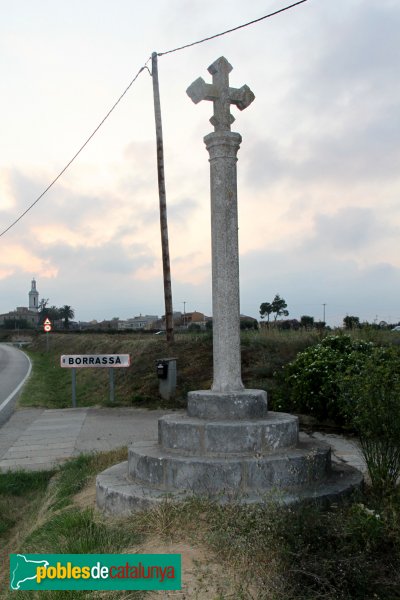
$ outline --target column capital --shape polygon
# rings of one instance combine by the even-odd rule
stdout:
[[[210,158],[217,158],[222,157],[231,158],[235,158],[243,138],[239,133],[227,131],[215,131],[217,132],[212,132],[206,135],[203,139],[207,149],[210,154]]]

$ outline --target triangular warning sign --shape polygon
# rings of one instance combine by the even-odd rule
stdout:
[[[49,318],[46,318],[44,322],[44,325],[51,325],[51,322]]]

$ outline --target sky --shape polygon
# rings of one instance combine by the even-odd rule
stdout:
[[[324,304],[327,323],[338,326],[346,315],[356,315],[362,320],[400,322],[400,77],[400,3],[396,0],[309,0],[295,8],[225,36],[158,58],[163,127],[173,303],[175,311],[199,311],[211,316],[211,279],[209,162],[203,139],[211,130],[212,103],[205,101],[195,105],[186,94],[187,87],[200,76],[211,82],[207,67],[222,55],[234,66],[229,81],[234,88],[247,84],[255,94],[255,100],[243,113],[231,107],[236,120],[232,127],[243,139],[238,155],[238,191],[241,313],[258,318],[260,304],[279,294],[287,301],[290,319],[308,315],[322,321]],[[4,230],[33,202],[74,156],[154,51],[164,52],[263,16],[291,3],[274,0],[156,0],[152,3],[135,0],[1,0],[0,32],[0,231]],[[79,322],[164,313],[152,81],[146,68],[84,150],[45,196],[0,241],[0,314],[27,304],[31,278],[36,277],[39,294],[54,306],[71,305]]]

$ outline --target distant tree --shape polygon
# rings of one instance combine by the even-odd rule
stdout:
[[[241,317],[240,322],[240,328],[241,330],[258,329],[258,322],[254,319],[242,319]]]
[[[56,306],[53,305],[47,309],[47,312],[48,316],[52,322],[53,322],[62,318],[61,311],[61,309],[56,307]]]
[[[343,320],[344,327],[347,329],[352,329],[361,327],[360,326],[360,321],[359,317],[347,315]]]
[[[301,326],[305,328],[306,329],[312,329],[314,326],[314,317],[306,315],[302,315],[300,320],[301,324]]]
[[[11,318],[6,318],[4,319],[3,328],[6,329],[28,329],[32,328],[32,326],[26,319],[22,318],[16,318],[9,317]]]
[[[38,306],[39,318],[39,326],[41,326],[47,317],[53,323],[61,318],[60,313],[60,309],[55,306],[48,306],[49,299],[41,299]]]
[[[38,324],[40,327],[47,316],[48,316],[47,311],[47,305],[50,299],[46,299],[42,298],[39,302],[38,307],[39,319]]]
[[[287,304],[285,300],[278,295],[280,294],[276,294],[272,302],[272,311],[275,315],[274,317],[274,321],[276,321],[279,316],[285,316],[285,317],[289,315],[289,312],[285,309],[287,308]]]
[[[38,306],[38,312],[41,313],[45,310],[49,301],[49,299],[44,299],[44,298],[40,300]]]
[[[59,315],[64,321],[64,325],[65,329],[69,329],[69,320],[74,318],[74,311],[71,306],[67,305],[65,305],[59,309]]]
[[[273,308],[271,303],[267,302],[265,302],[260,305],[260,315],[261,319],[264,319],[266,315],[267,317],[267,326],[269,326],[269,322],[270,316],[273,312]]]
[[[276,327],[281,330],[292,330],[297,331],[300,327],[300,322],[296,319],[286,319],[288,320],[284,320],[278,321],[276,323]]]

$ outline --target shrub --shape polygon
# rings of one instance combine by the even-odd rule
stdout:
[[[400,475],[400,353],[398,348],[375,348],[370,356],[366,359],[358,373],[352,373],[347,375],[341,385],[342,399],[342,407],[347,419],[355,429],[359,435],[361,446],[373,487],[378,493],[389,492],[393,490]]]
[[[352,340],[349,336],[331,336],[326,338],[321,342],[301,352],[294,361],[284,366],[277,376],[279,386],[274,401],[274,408],[293,411],[299,413],[311,414],[320,420],[332,419],[341,424],[345,423],[345,418],[340,401],[340,383],[345,373],[359,371],[367,358],[373,351],[374,345],[370,342]]]

